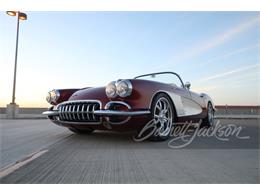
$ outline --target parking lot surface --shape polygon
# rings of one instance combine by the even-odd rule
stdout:
[[[221,124],[234,124],[243,128],[241,136],[248,136],[250,139],[239,139],[232,137],[227,141],[223,141],[219,140],[214,137],[206,138],[195,137],[191,144],[183,148],[177,149],[168,147],[168,141],[162,142],[153,142],[149,141],[137,142],[132,139],[132,134],[126,134],[111,132],[97,131],[90,135],[78,135],[74,134],[62,127],[57,126],[46,120],[0,120],[1,136],[1,165],[2,171],[16,165],[15,163],[20,163],[29,159],[32,154],[34,155],[42,151],[42,153],[28,162],[1,178],[1,183],[259,183],[259,120],[255,119],[241,120],[220,120]]]

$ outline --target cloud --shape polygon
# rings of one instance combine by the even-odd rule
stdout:
[[[194,87],[192,90],[199,92],[204,92],[204,93],[208,92],[213,91],[221,86],[219,85],[209,85],[211,86],[198,87]]]
[[[239,54],[245,52],[249,51],[250,50],[255,49],[259,47],[260,47],[260,44],[256,44],[254,45],[253,45],[237,49],[225,54],[221,56],[217,56],[213,58],[212,59],[205,62],[206,63],[199,64],[203,66],[213,63],[211,62],[213,62],[224,59],[233,55]]]
[[[252,18],[230,29],[208,41],[203,43],[197,44],[189,51],[185,51],[183,54],[179,54],[176,58],[177,61],[180,61],[188,59],[194,56],[196,56],[220,45],[223,44],[243,32],[249,29],[254,26],[260,22],[260,16],[258,16],[253,18]]]
[[[214,75],[204,78],[200,79],[200,81],[206,81],[219,78],[225,77],[235,73],[243,72],[244,71],[255,68],[260,66],[260,64],[256,64],[258,65],[253,65],[240,68],[232,70],[227,72],[221,73]]]

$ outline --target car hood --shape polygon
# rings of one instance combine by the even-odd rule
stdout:
[[[70,101],[73,100],[101,100],[108,100],[108,99],[105,92],[105,87],[96,87],[92,88],[87,88],[76,91],[74,94],[73,93],[69,99]]]

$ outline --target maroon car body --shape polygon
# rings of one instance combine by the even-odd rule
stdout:
[[[159,73],[154,73],[140,76],[133,79],[114,81],[115,86],[119,81],[126,81],[131,85],[126,89],[131,90],[131,94],[125,97],[121,97],[118,95],[109,98],[106,92],[106,87],[98,87],[79,89],[64,89],[54,90],[55,96],[54,100],[47,99],[53,106],[47,111],[43,113],[55,124],[82,131],[89,129],[112,130],[125,132],[126,131],[134,131],[139,130],[143,127],[153,118],[153,114],[156,115],[153,107],[155,106],[156,102],[154,102],[158,96],[166,98],[165,109],[168,101],[171,108],[167,112],[172,112],[171,119],[174,123],[189,121],[197,122],[202,119],[203,121],[209,117],[208,107],[211,106],[212,116],[214,113],[214,105],[212,100],[208,95],[195,93],[189,90],[190,84],[188,83],[184,85],[178,74],[171,72],[163,72]],[[161,82],[142,79],[150,76],[154,77],[162,74],[171,74],[180,80],[180,86],[173,84],[169,84]],[[159,115],[164,113],[158,112]],[[116,94],[119,89],[116,89]]]

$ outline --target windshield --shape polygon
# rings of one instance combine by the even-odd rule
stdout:
[[[149,80],[164,83],[179,87],[183,87],[183,85],[182,81],[179,76],[179,75],[173,72],[161,72],[157,73],[153,73],[144,75],[141,75],[134,78],[136,79],[138,79]]]

